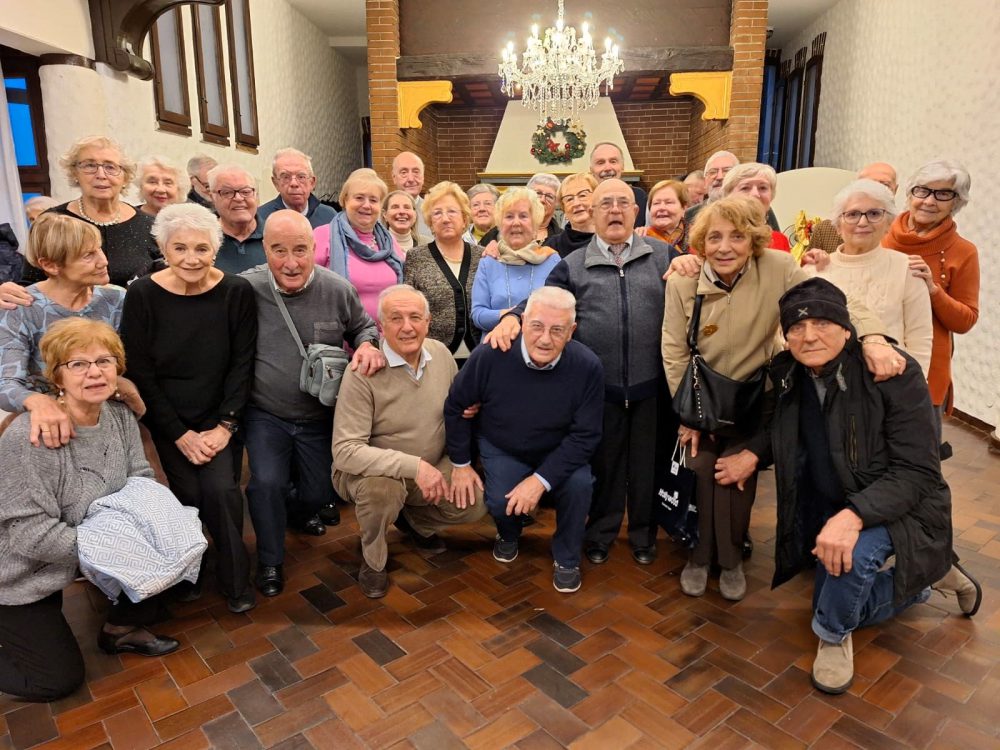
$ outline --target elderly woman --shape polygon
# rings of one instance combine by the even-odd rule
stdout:
[[[172,164],[165,157],[153,156],[145,159],[140,162],[135,183],[143,202],[140,208],[142,212],[154,218],[161,209],[168,205],[185,202],[189,184],[184,171]]]
[[[136,165],[113,139],[93,135],[76,141],[60,159],[60,164],[71,187],[79,186],[81,194],[78,198],[49,210],[77,218],[97,227],[101,236],[101,246],[107,258],[110,283],[124,287],[131,280],[162,267],[162,258],[151,235],[152,217],[124,202],[121,198],[136,176]],[[22,283],[32,283],[43,280],[42,271],[26,265],[22,274]],[[30,304],[26,297],[18,296],[13,301]],[[0,291],[16,294],[5,285]]]
[[[849,297],[861,300],[886,325],[886,333],[917,361],[926,376],[931,358],[932,323],[931,306],[926,284],[911,274],[906,256],[879,246],[897,212],[892,193],[884,186],[871,180],[863,179],[849,184],[836,195],[833,205],[833,225],[844,241],[831,256],[830,262],[818,275],[835,284]],[[806,266],[807,273],[816,266]]]
[[[561,182],[558,198],[567,222],[563,231],[548,237],[543,244],[556,250],[560,257],[565,257],[570,253],[590,243],[595,231],[591,203],[591,197],[598,184],[597,179],[588,172],[569,175]]]
[[[495,227],[494,214],[494,208],[500,194],[495,186],[485,183],[481,183],[472,186],[467,192],[472,217],[471,223],[463,237],[465,241],[475,244],[482,244],[485,236]]]
[[[471,320],[473,282],[482,256],[482,247],[463,239],[463,234],[471,219],[471,212],[467,196],[456,183],[445,181],[433,186],[423,200],[422,208],[425,220],[434,235],[434,240],[425,246],[417,248],[407,256],[404,272],[404,283],[411,285],[427,297],[432,314],[428,336],[445,344],[461,367],[478,341],[478,333]]]
[[[41,195],[37,195],[24,202],[24,207],[27,224],[30,227],[43,212],[58,205],[58,201],[51,197]]]
[[[647,223],[646,236],[655,238],[673,245],[683,252],[688,252],[688,243],[687,239],[688,229],[684,216],[689,203],[687,186],[682,182],[675,180],[665,180],[657,183],[649,193],[647,211]]]
[[[953,216],[968,203],[971,184],[969,173],[956,162],[940,160],[925,164],[909,178],[906,187],[908,210],[897,216],[882,242],[884,246],[908,255],[911,270],[928,288],[933,316],[933,338],[928,379],[932,402],[939,413],[950,412],[953,401],[951,362],[954,334],[968,333],[978,320],[980,273],[977,248],[959,235]]]
[[[721,375],[740,382],[763,376],[763,367],[780,348],[778,341],[778,300],[787,289],[808,277],[789,254],[767,248],[772,236],[758,201],[732,196],[707,205],[699,214],[690,233],[690,245],[705,261],[697,278],[673,273],[668,278],[661,344],[663,362],[670,391],[676,395],[692,355],[687,343],[688,329],[694,324],[698,349],[705,363]],[[744,461],[750,453],[761,455],[748,444],[761,425],[756,423],[734,424],[728,436],[704,433],[683,424],[679,429],[680,442],[690,447],[688,466],[696,472],[700,537],[680,578],[681,590],[690,597],[704,595],[712,562],[721,566],[720,590],[724,598],[738,602],[747,592],[742,566],[742,542],[747,531],[756,488],[756,472],[752,472],[736,486],[719,484],[716,474],[731,460]],[[882,378],[900,370],[905,360],[879,336],[870,335],[865,348],[870,365]],[[860,334],[882,334],[881,324],[870,316],[857,322]],[[699,321],[692,323],[697,301],[700,307]]]
[[[223,236],[217,218],[205,208],[193,203],[165,207],[157,216],[153,229],[168,267],[133,283],[125,297],[121,332],[130,364],[130,373],[147,405],[144,421],[148,425],[172,490],[183,504],[197,508],[215,544],[218,555],[216,567],[218,583],[231,612],[243,612],[256,605],[249,581],[249,559],[243,543],[243,499],[235,476],[230,438],[239,429],[241,416],[249,394],[257,328],[256,305],[252,288],[246,279],[221,272],[212,265]]]
[[[397,245],[404,253],[408,252],[416,246],[424,244],[428,241],[417,233],[417,213],[415,200],[410,194],[402,190],[390,192],[385,201],[386,207],[382,221],[386,226]]]
[[[383,289],[402,282],[405,253],[393,239],[388,229],[379,221],[388,190],[384,181],[371,169],[364,168],[353,171],[344,183],[339,198],[343,211],[328,225],[314,229],[316,263],[329,268],[351,282],[358,292],[365,310],[372,319],[377,319],[378,296]]]
[[[776,174],[774,169],[766,164],[751,162],[736,165],[727,173],[723,181],[722,190],[723,197],[737,195],[752,198],[757,201],[763,206],[765,214],[769,212],[771,203],[776,192]],[[772,236],[768,247],[779,250],[790,252],[791,246],[786,236],[778,230],[772,230]]]
[[[77,435],[70,445],[56,450],[40,450],[28,444],[32,427],[26,414],[15,419],[0,440],[0,562],[0,692],[34,701],[52,701],[70,694],[84,681],[84,663],[79,646],[61,610],[63,589],[73,582],[78,567],[77,530],[93,501],[121,490],[129,477],[153,477],[153,473],[144,456],[138,428],[129,408],[112,400],[125,360],[121,340],[107,323],[75,317],[55,323],[39,342],[46,376],[59,390],[61,403]],[[164,615],[158,596],[134,604],[122,594],[110,609],[97,644],[106,653],[133,653],[155,657],[177,650],[179,641],[150,633],[145,627]]]
[[[472,321],[481,331],[489,331],[498,324],[502,315],[529,297],[532,291],[542,286],[551,271],[562,259],[553,248],[540,246],[536,240],[538,223],[544,218],[544,209],[535,192],[527,188],[511,188],[502,195],[495,208],[495,218],[500,234],[498,242],[499,258],[484,257],[480,262],[473,286],[472,297]]]

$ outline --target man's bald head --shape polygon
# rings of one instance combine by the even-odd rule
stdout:
[[[879,183],[887,187],[895,196],[897,189],[897,176],[896,171],[892,165],[882,162],[875,162],[865,166],[858,172],[857,177],[860,179],[869,179]]]
[[[286,293],[295,293],[302,290],[311,277],[315,265],[313,231],[308,219],[298,212],[290,209],[282,209],[271,214],[265,222],[263,242],[268,265],[279,287]]]

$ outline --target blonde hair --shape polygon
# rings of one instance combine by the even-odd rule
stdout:
[[[689,246],[694,248],[699,257],[705,258],[705,238],[712,224],[717,220],[729,222],[738,230],[744,233],[750,238],[754,257],[759,257],[770,244],[772,237],[771,227],[766,223],[762,204],[754,199],[741,196],[730,196],[708,204],[700,210],[689,235]]]
[[[139,163],[134,183],[140,192],[140,197],[146,170],[151,167],[155,167],[172,174],[177,184],[177,197],[175,203],[184,203],[190,188],[190,181],[185,171],[171,163],[166,157],[154,155],[142,159]]]
[[[102,238],[98,229],[90,223],[74,217],[49,211],[39,216],[31,227],[25,257],[32,266],[40,268],[39,260],[45,260],[62,267],[77,259],[86,251],[101,248]]]
[[[494,209],[494,223],[499,228],[504,213],[514,204],[523,200],[529,203],[533,226],[537,230],[544,216],[544,208],[536,193],[527,187],[514,187],[505,191],[496,202]]]
[[[102,344],[117,360],[116,373],[121,376],[125,367],[125,351],[120,337],[112,327],[102,321],[75,316],[57,321],[50,326],[39,342],[39,349],[45,365],[44,376],[58,386],[57,372],[59,365],[65,363],[72,352]]]
[[[669,180],[663,180],[656,183],[649,192],[647,203],[647,209],[651,208],[654,195],[660,191],[668,188],[673,189],[682,207],[687,208],[689,204],[689,197],[686,184],[681,181],[671,179]]]
[[[60,157],[59,164],[67,178],[69,186],[74,187],[79,186],[79,180],[76,175],[76,164],[82,151],[87,148],[106,149],[115,149],[119,155],[119,165],[123,171],[123,180],[120,192],[124,192],[136,177],[137,166],[135,161],[127,157],[120,145],[114,140],[105,136],[88,136],[79,139],[72,144],[67,152]]]
[[[386,184],[373,169],[367,168],[361,168],[353,171],[349,174],[342,187],[338,199],[341,205],[345,205],[351,184],[357,182],[376,186],[380,193],[383,204],[388,194],[388,188]]]
[[[760,176],[764,177],[769,183],[773,194],[776,190],[776,172],[770,165],[754,162],[749,162],[736,165],[725,175],[722,186],[722,196],[730,195],[736,188],[739,182],[749,178]]]
[[[585,181],[592,191],[596,189],[599,181],[589,172],[582,172],[569,175],[563,179],[559,187],[557,195],[557,201],[561,204],[565,194],[565,189],[567,184],[575,180],[581,180]]]
[[[423,219],[429,228],[431,224],[431,214],[435,204],[443,198],[452,197],[457,202],[462,213],[463,227],[467,226],[471,223],[472,215],[470,202],[468,196],[457,183],[449,181],[442,181],[433,186],[424,197],[421,208]]]

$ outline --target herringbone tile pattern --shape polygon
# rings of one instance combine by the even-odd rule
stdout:
[[[945,428],[956,455],[944,465],[953,491],[956,547],[986,586],[986,601],[974,621],[954,615],[954,605],[937,596],[885,626],[855,634],[857,677],[848,695],[830,698],[811,689],[808,676],[816,642],[808,626],[811,582],[805,575],[776,591],[770,591],[774,506],[770,475],[765,476],[751,527],[757,550],[747,566],[751,593],[735,606],[712,591],[697,601],[680,594],[677,579],[684,555],[664,540],[654,566],[636,567],[621,542],[604,567],[585,567],[582,591],[565,597],[552,590],[548,540],[554,517],[547,510],[528,531],[516,564],[504,566],[491,559],[491,525],[459,529],[449,537],[450,552],[425,559],[400,540],[392,545],[392,586],[386,599],[373,602],[362,596],[355,583],[360,551],[352,514],[323,538],[290,537],[287,591],[244,615],[230,615],[217,595],[174,608],[175,618],[161,628],[181,640],[182,650],[161,660],[104,656],[94,643],[104,605],[92,589],[76,583],[66,596],[66,610],[86,654],[88,682],[75,696],[51,705],[24,704],[0,697],[0,750],[28,747],[131,750],[150,748],[421,748],[713,748],[998,748],[1000,738],[1000,457],[987,453],[984,437],[954,423]]]

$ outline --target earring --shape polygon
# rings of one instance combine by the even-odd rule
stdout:
[[[121,400],[122,397],[120,392],[117,388],[113,397],[117,400]]]
[[[63,389],[60,388],[57,398],[58,403],[63,404],[65,404],[65,400],[64,398],[65,394]]]

